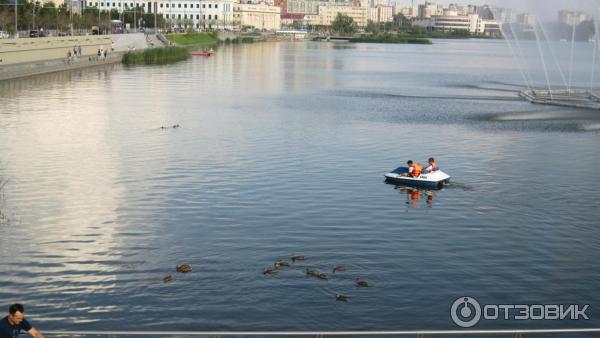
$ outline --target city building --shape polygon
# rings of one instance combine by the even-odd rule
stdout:
[[[306,19],[304,14],[296,13],[282,13],[280,17],[281,19],[281,26],[284,27],[298,28],[302,28],[306,27],[307,23]]]
[[[517,22],[521,29],[524,30],[532,30],[535,25],[535,17],[531,15],[526,13],[522,13],[522,14],[517,15]]]
[[[331,4],[336,3],[333,1],[325,1],[303,0],[287,0],[287,13],[292,13],[312,15],[317,15],[319,6]]]
[[[436,16],[432,17],[432,24],[433,30],[438,31],[450,31],[465,30],[471,33],[477,33],[477,31],[479,16],[476,14],[473,14],[465,16],[453,15]]]
[[[502,32],[500,24],[495,20],[481,19],[478,21],[477,30],[477,34],[482,35],[484,35],[494,37],[503,37]]]
[[[318,14],[314,15],[306,15],[307,23],[312,26],[330,26],[340,12],[341,13],[350,16],[359,27],[366,27],[369,15],[367,6],[354,6],[331,4],[318,6]]]
[[[582,12],[578,12],[565,10],[561,10],[558,14],[558,18],[559,22],[572,26],[574,25],[576,26],[586,21],[594,21],[592,16]]]
[[[392,22],[393,20],[393,7],[391,6],[377,5],[376,7],[372,8],[369,9],[369,18],[371,21],[378,22]]]
[[[208,1],[192,0],[188,1],[184,0],[163,0],[151,2],[128,0],[111,0],[107,1],[101,0],[88,0],[84,3],[86,8],[93,7],[105,11],[116,10],[120,12],[129,10],[137,7],[142,9],[145,13],[152,14],[156,13],[162,15],[168,23],[168,27],[181,28],[189,28],[198,29],[203,28],[216,29],[229,28],[234,25],[233,8],[234,3],[233,0],[212,0]]]
[[[233,9],[233,20],[237,25],[244,26],[251,26],[257,29],[265,31],[266,30],[277,30],[281,28],[281,8],[279,7],[262,2],[257,4],[234,4]]]
[[[288,1],[289,0],[274,0],[273,3],[274,6],[277,6],[281,8],[281,13],[282,15],[287,13]]]
[[[401,14],[407,18],[413,18],[418,17],[418,7],[411,7],[397,8],[400,6],[394,6],[395,13],[393,14]]]
[[[500,23],[507,23],[514,22],[515,20],[515,15],[513,10],[512,9],[504,8],[494,8],[492,12],[495,20]]]

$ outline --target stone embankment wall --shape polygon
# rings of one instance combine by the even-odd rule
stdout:
[[[111,51],[112,40],[110,35],[80,36],[58,37],[34,38],[4,39],[0,39],[0,66],[22,63],[35,62],[57,59],[66,59],[69,51],[72,53],[75,46],[81,46],[82,56],[85,57],[97,55],[98,49],[103,49],[109,52]]]

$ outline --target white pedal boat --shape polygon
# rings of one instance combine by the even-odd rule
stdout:
[[[402,174],[408,173],[408,167],[400,167],[389,173],[385,174],[386,182],[398,185],[402,185],[435,189],[441,189],[444,185],[449,183],[451,177],[439,169],[430,173],[422,173],[419,177],[402,176]]]

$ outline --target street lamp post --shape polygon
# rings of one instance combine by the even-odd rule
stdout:
[[[18,0],[14,0],[15,2],[15,38],[17,38],[19,37],[18,30],[18,14],[17,10],[18,6]]]
[[[70,34],[72,36],[74,35],[73,30],[73,4],[72,0],[68,0],[70,1]]]
[[[32,29],[35,30],[35,14],[36,2],[32,2]]]
[[[120,8],[119,18],[121,22],[121,33],[124,33],[124,13],[123,0],[121,0],[120,3]]]

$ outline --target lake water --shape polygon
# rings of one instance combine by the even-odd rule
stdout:
[[[324,43],[266,43],[225,47],[209,58],[194,58],[174,65],[143,67],[113,66],[54,74],[0,83],[0,179],[5,183],[0,202],[0,307],[19,301],[26,305],[28,317],[42,330],[381,330],[456,328],[448,311],[455,298],[469,295],[486,304],[590,304],[590,321],[482,321],[477,328],[600,327],[600,228],[599,169],[600,113],[536,105],[520,100],[516,93],[524,83],[503,41],[442,41],[430,45],[340,45]],[[432,155],[454,183],[439,192],[419,191],[419,195],[384,183],[383,174],[411,159],[422,162]],[[263,269],[294,254],[310,256],[273,276],[263,276]],[[305,276],[303,269],[309,267],[330,273],[332,264],[348,266],[348,272],[335,273],[328,282]],[[578,61],[574,79],[580,86],[589,83],[589,67]],[[191,263],[192,273],[176,274],[176,264]],[[352,282],[359,276],[374,286],[358,289]],[[335,302],[336,292],[351,296],[349,303]],[[161,281],[167,274],[174,277],[172,284]]]

